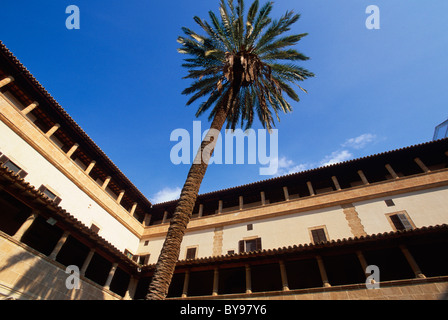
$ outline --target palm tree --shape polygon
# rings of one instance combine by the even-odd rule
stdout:
[[[213,120],[208,134],[204,139],[188,174],[170,224],[147,295],[145,299],[165,299],[179,255],[181,243],[191,216],[204,175],[217,138],[216,132],[220,132],[225,122],[227,129],[234,129],[240,123],[241,127],[250,128],[256,114],[264,128],[269,130],[274,127],[274,116],[279,122],[279,112],[289,112],[293,110],[283,95],[284,93],[294,101],[299,101],[299,97],[290,84],[296,84],[302,91],[307,92],[297,83],[315,75],[291,61],[308,60],[306,56],[292,48],[306,33],[294,35],[284,35],[301,16],[289,11],[276,21],[268,17],[272,9],[272,1],[259,7],[259,0],[254,1],[244,17],[244,0],[237,0],[236,8],[233,0],[220,0],[219,19],[211,10],[209,13],[211,24],[194,16],[194,21],[202,28],[203,36],[187,28],[181,28],[185,34],[177,39],[181,46],[178,52],[189,55],[182,66],[188,69],[188,74],[185,78],[194,79],[190,87],[184,89],[183,94],[192,95],[186,104],[189,105],[201,98],[207,97],[200,105],[196,113],[197,117],[211,109],[208,120]]]

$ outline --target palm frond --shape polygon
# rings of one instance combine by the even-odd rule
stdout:
[[[226,128],[235,129],[238,125],[246,129],[251,128],[256,116],[264,128],[271,130],[280,119],[280,114],[292,112],[292,105],[287,99],[294,102],[301,101],[295,89],[296,84],[301,91],[306,92],[298,83],[315,75],[311,72],[293,62],[309,60],[309,58],[294,48],[306,34],[286,34],[301,16],[289,11],[274,21],[269,17],[273,7],[273,2],[267,2],[261,6],[258,0],[253,0],[245,16],[245,4],[243,0],[219,0],[219,15],[209,11],[209,22],[194,16],[194,20],[201,28],[202,34],[187,28],[181,28],[185,35],[178,38],[180,52],[188,55],[182,65],[188,72],[184,78],[194,80],[182,93],[190,96],[187,106],[204,98],[196,112],[197,117],[209,112],[209,119],[212,119],[220,108],[224,108],[227,115]]]

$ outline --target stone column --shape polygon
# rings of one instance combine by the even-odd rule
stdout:
[[[203,208],[204,208],[203,204],[200,204],[199,206],[199,210],[198,217],[202,217],[203,213]]]
[[[331,287],[330,282],[329,284],[328,278],[327,276],[325,267],[322,259],[321,256],[316,256],[317,261],[318,263],[319,269],[323,284],[324,287]]]
[[[182,298],[183,298],[187,297],[188,291],[189,282],[190,274],[190,270],[187,270],[185,274],[183,288],[182,294]]]
[[[130,279],[130,281],[126,292],[124,298],[126,300],[132,300],[134,297],[138,282],[138,279],[133,276],[131,276]]]
[[[69,157],[70,158],[77,149],[79,146],[79,144],[75,143],[66,154],[68,158]]]
[[[426,278],[426,277],[421,271],[417,263],[412,255],[408,249],[405,245],[400,245],[400,248],[405,257],[407,261],[411,267],[417,279],[418,278]]]
[[[39,212],[35,210],[34,209],[30,215],[21,226],[13,236],[13,238],[19,241],[21,241],[21,240],[23,236],[30,227],[35,220],[38,216]]]
[[[133,216],[137,208],[137,204],[138,206],[137,202],[134,202],[130,211],[130,215]]]
[[[80,271],[80,275],[84,276],[87,269],[93,256],[95,252],[95,249],[91,249],[86,258]]]
[[[285,201],[289,201],[289,194],[288,187],[284,186],[283,189],[285,200]]]
[[[417,157],[417,158],[414,159],[414,160],[421,169],[426,173],[430,172],[430,171],[426,166],[421,160],[421,159]]]
[[[221,200],[219,200],[218,205],[218,214],[221,214],[223,209],[223,201]]]
[[[85,172],[88,176],[95,165],[97,163],[95,162],[97,161],[92,161],[86,169]]]
[[[120,204],[123,197],[125,193],[125,190],[120,190],[120,192],[116,200],[117,203]]]
[[[35,108],[39,106],[39,103],[35,101],[21,111],[22,114],[25,115],[26,115],[35,109]]]
[[[246,294],[248,294],[252,293],[251,284],[251,274],[250,265],[246,264],[245,266],[246,284]]]
[[[112,281],[114,275],[118,266],[118,263],[113,263],[110,271],[108,277],[104,286],[104,288],[108,290],[110,289],[110,285]]]
[[[45,136],[49,138],[60,128],[60,124],[55,124],[54,126],[45,133]]]
[[[65,243],[67,239],[70,234],[68,231],[64,231],[63,235],[62,235],[52,252],[49,256],[50,259],[55,260],[58,254],[62,247]]]
[[[162,223],[166,223],[168,212],[166,211],[164,211],[162,222]]]
[[[111,179],[111,177],[110,176],[106,177],[106,178],[101,188],[101,189],[105,190],[107,187]]]
[[[362,170],[358,170],[358,172],[357,172],[361,179],[363,183],[364,184],[366,185],[370,183],[368,181]]]
[[[261,204],[264,205],[266,204],[265,193],[266,192],[262,191],[260,192],[261,200]]]
[[[9,76],[5,78],[0,81],[0,88],[4,87],[5,86],[14,81],[14,78],[11,76]]]
[[[394,179],[398,179],[399,177],[390,165],[391,164],[386,164],[385,166],[388,171]]]
[[[144,221],[144,226],[149,226],[151,221],[152,215],[150,214],[145,214]]]
[[[308,189],[311,196],[314,196],[315,194],[314,190],[310,181],[308,181],[307,184]]]
[[[282,283],[282,290],[285,291],[289,291],[289,288],[287,276],[285,265],[283,260],[280,260],[279,263],[281,275]]]
[[[336,188],[336,190],[341,190],[341,188],[336,176],[333,176],[331,177],[334,184]]]
[[[219,271],[218,267],[215,267],[214,270],[213,286],[213,290],[212,294],[213,296],[217,296],[218,295],[219,277]]]
[[[358,258],[363,269],[363,272],[366,273],[366,268],[367,270],[368,265],[362,252],[363,251],[357,251],[356,254]]]
[[[243,196],[239,196],[239,210],[243,210],[243,204],[244,206],[243,200]]]

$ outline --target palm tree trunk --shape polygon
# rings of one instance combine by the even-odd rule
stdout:
[[[156,265],[156,269],[146,297],[147,300],[161,300],[165,299],[179,256],[181,243],[192,214],[201,184],[208,166],[208,159],[205,163],[202,157],[201,163],[193,163],[191,167],[172,218],[170,224],[164,244]],[[220,132],[226,120],[227,115],[227,111],[233,100],[233,90],[230,89],[227,108],[221,107],[216,113],[210,128]],[[202,141],[200,151],[203,155],[204,148],[208,146],[213,140],[209,142],[207,137]],[[210,156],[214,150],[210,149]]]

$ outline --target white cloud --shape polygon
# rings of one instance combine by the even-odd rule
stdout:
[[[334,152],[330,155],[326,156],[321,162],[321,166],[325,166],[334,164],[342,162],[351,159],[354,155],[347,150],[340,150]]]
[[[316,163],[307,163],[297,164],[292,160],[284,156],[272,159],[270,168],[272,168],[270,175],[279,176],[303,171],[322,166],[326,166],[346,161],[354,158],[355,156],[352,151],[364,148],[368,144],[378,140],[376,134],[366,133],[354,138],[347,139],[341,146],[341,148],[324,157],[322,160]]]
[[[271,168],[273,168],[272,172],[270,172],[271,175],[280,176],[307,170],[311,167],[310,166],[309,164],[296,164],[293,160],[286,158],[288,157],[282,156],[284,157],[272,159],[272,163]]]
[[[173,188],[166,187],[161,190],[157,192],[153,198],[151,200],[152,203],[160,203],[172,200],[176,200],[180,197],[181,189],[182,188],[177,187]]]
[[[342,147],[347,148],[359,149],[363,148],[369,143],[374,141],[377,137],[373,134],[367,133],[368,134],[363,134],[357,137],[348,139],[345,143],[342,144]]]

